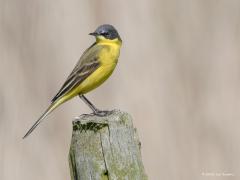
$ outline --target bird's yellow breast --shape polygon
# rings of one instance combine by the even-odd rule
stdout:
[[[85,94],[90,91],[96,88],[104,82],[111,75],[117,64],[118,59],[120,52],[121,43],[118,39],[112,40],[101,39],[97,39],[97,45],[104,47],[101,50],[98,55],[98,59],[100,63],[100,65],[90,76],[85,79],[73,93],[80,94]]]
[[[121,44],[121,40],[120,42],[117,38],[113,40],[109,40],[104,38],[98,37],[97,42],[98,45],[104,47],[99,54],[99,60],[102,65],[106,65],[114,63],[118,63],[117,62],[119,56]]]

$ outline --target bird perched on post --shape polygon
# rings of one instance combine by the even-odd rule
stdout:
[[[95,36],[96,40],[83,54],[80,58],[73,70],[70,74],[67,79],[58,92],[52,100],[50,105],[47,109],[29,130],[23,138],[26,138],[39,124],[43,119],[55,109],[63,103],[67,101],[76,96],[78,96],[93,110],[93,114],[100,116],[106,115],[107,111],[102,111],[97,108],[83,95],[96,88],[100,85],[111,75],[117,64],[121,46],[122,41],[116,29],[111,25],[105,24],[98,27],[94,32],[89,34],[90,35]]]

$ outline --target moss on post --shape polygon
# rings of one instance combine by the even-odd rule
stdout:
[[[72,180],[113,180],[117,179],[119,180],[123,179],[130,180],[145,180],[147,179],[141,159],[140,148],[140,143],[135,129],[133,128],[132,119],[129,114],[118,110],[114,110],[108,115],[104,117],[100,117],[92,115],[85,115],[73,122],[73,129],[71,145],[69,155],[69,160],[71,176]]]

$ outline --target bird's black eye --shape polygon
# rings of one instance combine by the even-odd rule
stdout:
[[[110,34],[107,32],[102,32],[101,35],[104,36],[108,36]]]

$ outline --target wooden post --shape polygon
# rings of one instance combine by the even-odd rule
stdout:
[[[72,138],[69,155],[69,160],[71,176],[71,180],[143,180],[147,180],[147,178],[141,158],[140,149],[140,144],[137,133],[132,124],[132,119],[129,114],[118,110],[114,110],[108,116],[100,117],[93,115],[85,115],[81,117],[73,122],[73,129]]]

